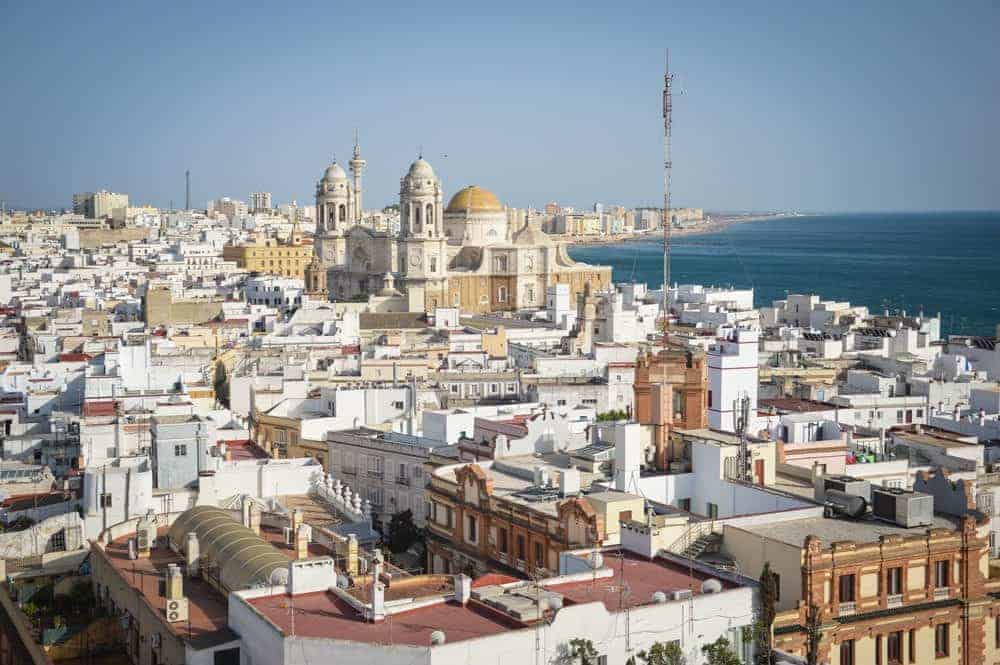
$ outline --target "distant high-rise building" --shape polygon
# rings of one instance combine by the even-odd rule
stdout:
[[[244,202],[226,197],[208,202],[208,209],[209,213],[215,212],[225,215],[231,221],[238,219],[240,217],[247,215],[248,211],[248,205]]]
[[[112,219],[124,221],[128,204],[128,195],[102,190],[98,192],[89,192],[74,194],[73,199],[73,210],[75,214],[80,214],[89,219]]]
[[[555,202],[548,202],[545,206],[544,211],[546,215],[555,215],[560,213],[560,209],[559,205]]]
[[[270,210],[272,207],[272,198],[270,192],[251,192],[249,208],[250,212]]]

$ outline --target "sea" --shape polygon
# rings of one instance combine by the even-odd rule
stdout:
[[[1000,321],[1000,212],[953,212],[945,213],[837,214],[785,217],[734,224],[714,233],[675,237],[672,242],[671,282],[753,288],[756,306],[766,305],[791,293],[814,293],[825,299],[866,305],[872,313],[895,312],[942,314],[942,334],[993,336]],[[606,245],[573,245],[568,252],[577,261],[612,266],[615,282],[638,281],[658,289],[662,283],[663,240],[649,240]]]

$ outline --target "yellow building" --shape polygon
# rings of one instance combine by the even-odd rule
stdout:
[[[289,242],[280,242],[274,238],[254,238],[250,242],[239,245],[228,245],[223,248],[223,259],[235,261],[239,267],[252,272],[305,279],[305,272],[312,259],[313,251],[312,244],[304,241],[300,231],[296,227]]]

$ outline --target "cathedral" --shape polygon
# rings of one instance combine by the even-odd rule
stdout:
[[[528,216],[520,216],[521,222],[489,191],[473,184],[458,191],[445,206],[442,184],[429,163],[419,157],[400,180],[398,232],[376,230],[362,215],[362,176],[366,164],[356,143],[349,165],[351,176],[334,160],[316,186],[316,234],[313,260],[306,272],[306,287],[313,292],[326,291],[331,301],[355,300],[373,296],[405,296],[409,310],[431,312],[438,307],[454,307],[465,313],[544,308],[547,286],[568,283],[572,299],[588,284],[595,291],[611,284],[611,268],[577,263],[569,257],[565,244],[554,241]]]

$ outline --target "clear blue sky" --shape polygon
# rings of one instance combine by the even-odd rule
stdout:
[[[183,204],[185,168],[192,169],[194,203],[225,195],[246,199],[250,190],[272,190],[276,201],[311,201],[314,184],[335,153],[343,163],[349,156],[354,128],[359,126],[368,167],[366,205],[385,205],[397,199],[399,179],[421,146],[450,194],[467,183],[485,185],[511,205],[618,203],[655,205],[661,195],[660,93],[664,48],[669,45],[682,96],[675,101],[674,203],[715,209],[898,210],[1000,208],[1000,181],[995,159],[1000,152],[1000,6],[995,2],[834,2],[680,3],[657,0],[646,3],[509,2],[297,3],[145,2],[34,2],[6,2],[0,23],[2,79],[0,196],[19,206],[68,205],[73,192],[103,188],[127,192],[134,202]]]

